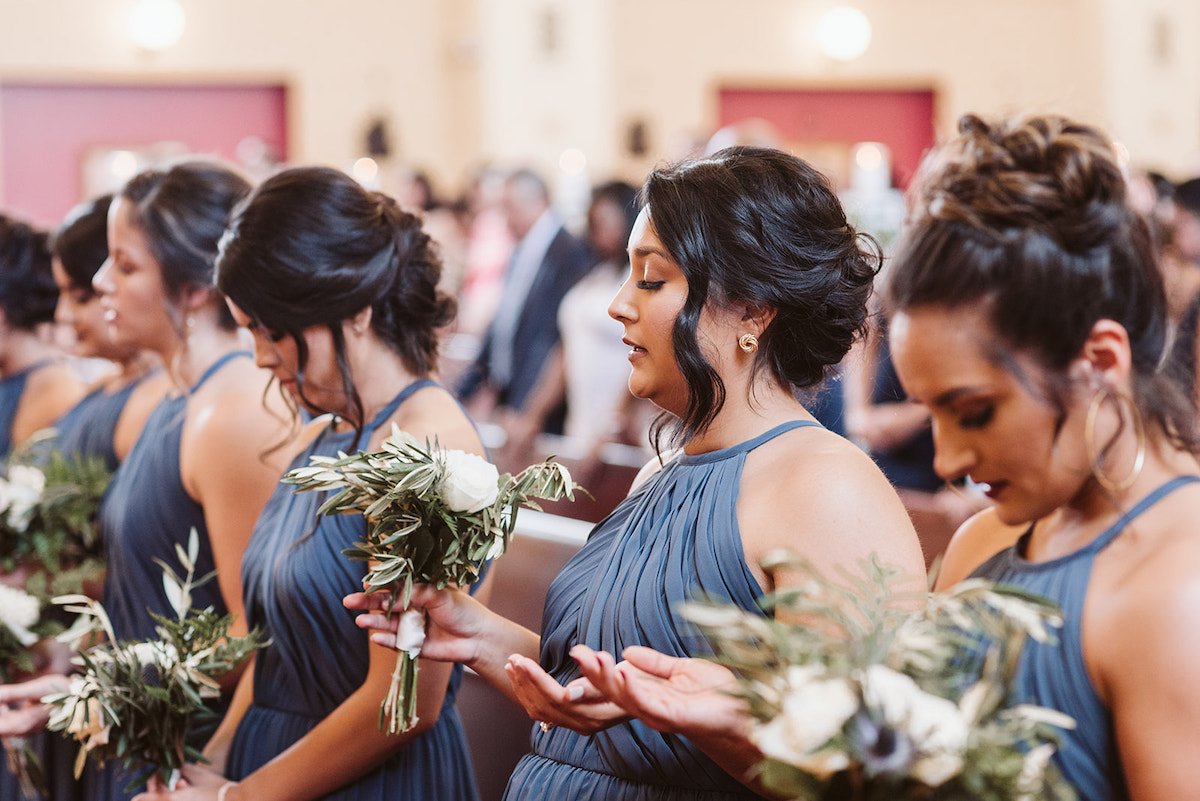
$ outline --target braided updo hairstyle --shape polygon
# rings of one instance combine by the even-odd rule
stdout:
[[[313,326],[326,326],[331,333],[344,390],[355,413],[356,428],[364,424],[361,400],[353,384],[346,356],[342,323],[370,306],[372,329],[401,359],[407,371],[425,377],[437,367],[437,329],[453,320],[455,301],[437,289],[442,264],[418,218],[400,209],[392,197],[367,190],[340,170],[322,167],[299,167],[283,171],[263,182],[237,209],[222,243],[217,265],[217,286],[259,327],[277,337],[290,336],[298,348],[298,387],[305,400],[303,379],[308,357],[303,331]]]
[[[826,177],[799,158],[771,148],[731,147],[699,160],[685,162],[651,172],[640,193],[655,233],[688,281],[688,295],[672,329],[675,357],[689,388],[688,406],[678,432],[686,439],[707,428],[726,402],[723,381],[702,353],[697,337],[697,325],[705,305],[743,304],[774,310],[775,315],[761,336],[753,371],[768,370],[777,381],[798,391],[814,387],[847,352],[867,319],[867,303],[881,259],[873,239],[849,226],[843,210]]]
[[[1110,140],[1097,129],[1059,116],[1023,117],[990,124],[971,114],[960,119],[959,136],[930,153],[917,176],[909,219],[891,265],[886,288],[886,304],[892,312],[928,305],[950,308],[975,304],[984,310],[1002,346],[1030,354],[1046,371],[1049,386],[1039,388],[1064,419],[1068,365],[1079,353],[1098,319],[1111,319],[1128,332],[1132,353],[1134,403],[1180,447],[1195,451],[1194,413],[1174,383],[1159,369],[1168,337],[1165,293],[1147,224],[1128,202],[1126,182]],[[995,357],[1022,379],[1014,360],[996,352]]]

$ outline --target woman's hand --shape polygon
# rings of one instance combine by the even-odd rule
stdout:
[[[438,590],[429,585],[416,585],[407,608],[398,602],[391,607],[390,614],[383,609],[388,593],[354,593],[344,598],[344,605],[351,609],[380,611],[359,616],[356,620],[358,627],[372,630],[371,641],[386,647],[395,648],[400,615],[410,609],[420,609],[426,613],[428,621],[425,641],[421,648],[421,657],[437,661],[471,663],[477,658],[480,637],[486,627],[487,609],[465,592],[455,589]]]
[[[563,686],[541,668],[537,661],[514,653],[506,665],[506,671],[517,699],[532,719],[539,721],[546,728],[552,725],[562,726],[582,734],[592,734],[629,718],[622,708],[611,702],[595,689],[587,679],[578,679]]]
[[[167,798],[171,801],[215,801],[222,786],[227,783],[227,779],[212,768],[197,764],[191,763],[183,766],[180,779],[174,791],[168,791],[156,774],[148,783],[147,791],[135,796],[133,801],[163,801]]]
[[[645,647],[635,646],[624,649],[625,661],[617,664],[609,653],[595,651],[584,645],[575,645],[570,652],[592,687],[626,712],[656,730],[696,737],[708,733],[745,733],[747,721],[742,701],[724,692],[735,684],[735,676],[726,667],[700,659],[672,657]]]
[[[50,716],[50,708],[41,702],[41,698],[50,694],[67,691],[70,680],[63,674],[47,674],[19,684],[0,685],[0,736],[28,737],[45,730]]]

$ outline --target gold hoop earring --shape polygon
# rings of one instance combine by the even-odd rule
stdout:
[[[738,342],[739,347],[746,353],[753,353],[757,351],[759,345],[757,337],[751,333],[744,333],[739,337]]]
[[[1086,450],[1093,475],[1100,484],[1113,495],[1129,489],[1139,476],[1144,466],[1146,447],[1146,439],[1144,426],[1140,413],[1132,399],[1118,393],[1111,392],[1106,388],[1102,388],[1097,391],[1088,408],[1084,433]],[[1117,403],[1119,416],[1121,402],[1127,402],[1131,410],[1137,441],[1137,449],[1131,473],[1119,482],[1105,474],[1100,464],[1103,454],[1098,450],[1095,438],[1095,426],[1100,407],[1111,396]]]

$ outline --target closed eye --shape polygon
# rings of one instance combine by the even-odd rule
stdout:
[[[994,411],[994,406],[989,405],[978,410],[963,416],[959,418],[959,425],[964,429],[978,429],[984,427],[991,421]]]
[[[662,287],[665,282],[663,281],[637,281],[636,285],[638,289],[647,290],[656,290]]]

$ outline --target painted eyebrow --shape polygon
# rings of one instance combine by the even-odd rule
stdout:
[[[637,257],[642,258],[652,255],[656,255],[665,258],[669,258],[665,251],[659,248],[639,246],[632,249],[632,254]]]
[[[980,388],[967,386],[969,387],[959,387],[951,389],[937,396],[932,402],[932,406],[945,407],[950,405],[962,397],[977,394],[986,394],[986,391]]]

